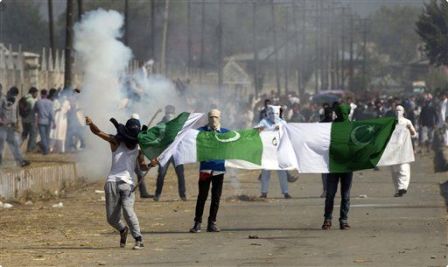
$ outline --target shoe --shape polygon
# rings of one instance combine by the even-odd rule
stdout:
[[[267,193],[261,193],[260,198],[267,198]]]
[[[140,194],[140,198],[154,198],[154,195],[153,195],[146,193],[144,194]]]
[[[126,227],[120,232],[120,246],[121,248],[125,247],[127,240],[127,238],[129,230],[128,226],[124,226]]]
[[[284,196],[285,199],[291,199],[292,198],[291,195],[290,195],[287,193],[285,193]]]
[[[346,222],[340,222],[340,229],[343,230],[349,230],[351,228],[349,224]]]
[[[23,167],[27,166],[31,164],[31,162],[27,160],[23,160],[20,162],[20,166]]]
[[[401,189],[400,188],[399,193],[401,193],[401,195],[405,195],[407,192],[407,190],[405,189]]]
[[[201,223],[197,222],[195,222],[193,227],[188,231],[191,233],[200,233],[201,231]]]
[[[321,228],[323,229],[321,230],[330,230],[330,229],[332,225],[332,224],[331,220],[325,219],[323,224]]]
[[[158,195],[156,194],[153,198],[154,201],[158,202],[160,199],[160,195]]]
[[[187,201],[187,197],[186,196],[182,196],[179,198],[183,201]]]
[[[220,232],[220,229],[217,227],[216,222],[210,222],[209,224],[208,222],[207,231],[208,232]]]
[[[136,240],[134,246],[133,245],[133,250],[140,250],[144,248],[144,245],[142,241],[140,240]]]
[[[320,198],[325,198],[326,196],[326,191],[323,191],[321,195],[320,194]]]

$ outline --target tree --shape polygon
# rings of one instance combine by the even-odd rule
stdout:
[[[448,2],[442,0],[439,2],[434,0],[429,3],[425,4],[425,8],[416,24],[418,34],[424,43],[424,50],[431,64],[438,66],[445,65],[443,66],[448,66]]]

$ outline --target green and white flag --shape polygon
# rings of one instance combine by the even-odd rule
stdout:
[[[292,146],[296,159],[296,167],[300,173],[316,173],[347,172],[373,168],[377,166],[384,166],[412,162],[414,158],[409,131],[402,127],[395,127],[395,118],[381,118],[369,120],[348,122],[318,123],[292,123],[285,126],[287,142],[283,142],[279,149],[279,153],[287,147]]]
[[[249,129],[220,133],[209,131],[201,131],[192,129],[187,131],[180,141],[162,154],[161,157],[169,157],[166,155],[174,155],[175,164],[183,164],[211,160],[226,160],[226,166],[247,169],[284,169],[293,168],[293,166],[279,166],[278,155],[278,148],[281,139],[281,135],[279,131],[271,132],[265,131],[259,132],[258,129]],[[286,149],[294,159],[292,147]]]
[[[173,119],[165,123],[161,123],[138,134],[138,139],[141,150],[148,159],[152,159],[160,156],[160,154],[168,148],[176,139],[176,137],[180,137],[189,129],[197,127],[199,121],[202,117],[204,113],[191,113],[183,112]],[[167,161],[170,159],[168,157]]]

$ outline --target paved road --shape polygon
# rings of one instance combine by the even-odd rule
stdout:
[[[135,206],[144,232],[145,251],[133,251],[128,247],[122,250],[117,247],[118,237],[105,222],[103,204],[93,190],[102,188],[100,183],[68,195],[62,209],[52,209],[49,203],[36,203],[33,207],[22,206],[6,211],[0,209],[0,265],[7,266],[39,265],[44,266],[90,266],[95,265],[118,266],[447,266],[447,215],[444,200],[440,192],[440,184],[448,180],[448,174],[432,174],[430,156],[425,156],[412,165],[413,176],[409,192],[404,198],[394,198],[391,177],[387,168],[377,171],[356,172],[352,190],[352,204],[349,217],[352,230],[342,231],[336,227],[329,231],[319,230],[323,219],[323,209],[324,199],[320,198],[321,184],[320,175],[302,175],[298,181],[290,185],[290,192],[294,199],[282,200],[276,175],[273,174],[268,201],[235,201],[234,196],[240,194],[259,196],[259,184],[256,178],[257,172],[240,171],[237,175],[240,179],[238,184],[227,174],[218,221],[222,233],[188,234],[194,215],[196,188],[196,171],[194,167],[187,167],[187,179],[189,198],[188,202],[172,201],[177,198],[175,178],[168,178],[161,201],[139,200]],[[154,188],[153,173],[150,187]],[[249,239],[250,235],[259,239]],[[367,194],[367,198],[358,197]]]
[[[159,231],[149,230],[146,234],[148,249],[139,256],[129,261],[118,261],[116,264],[170,266],[176,265],[239,266],[422,266],[445,266],[447,262],[447,224],[446,209],[438,185],[448,179],[448,174],[431,174],[429,156],[412,165],[413,176],[409,192],[404,198],[394,198],[389,170],[356,172],[353,185],[350,218],[352,229],[348,231],[341,231],[337,227],[329,231],[320,230],[323,217],[323,199],[317,197],[321,191],[320,177],[316,175],[305,175],[289,187],[294,199],[290,200],[281,199],[275,174],[271,182],[271,199],[265,202],[255,201],[224,201],[219,214],[219,223],[223,231],[219,233],[207,233],[193,234],[185,233],[193,217],[192,212],[172,215],[178,218],[176,223],[168,225]],[[248,195],[258,195],[258,184],[255,178],[246,177],[241,184],[241,190]],[[223,200],[232,195],[232,183],[228,182]],[[248,239],[249,235],[257,235],[259,239]],[[360,195],[368,195],[361,199]]]

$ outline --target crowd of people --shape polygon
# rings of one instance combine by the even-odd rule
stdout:
[[[85,147],[83,127],[84,119],[78,105],[77,94],[78,90],[66,90],[51,88],[50,90],[42,89],[40,91],[35,87],[31,87],[26,94],[19,98],[19,91],[17,87],[13,86],[4,93],[0,90],[0,167],[2,162],[4,151],[4,144],[7,143],[18,165],[23,167],[29,165],[30,161],[25,159],[20,147],[26,143],[26,152],[36,152],[46,155],[50,153],[62,153],[75,151]]]

